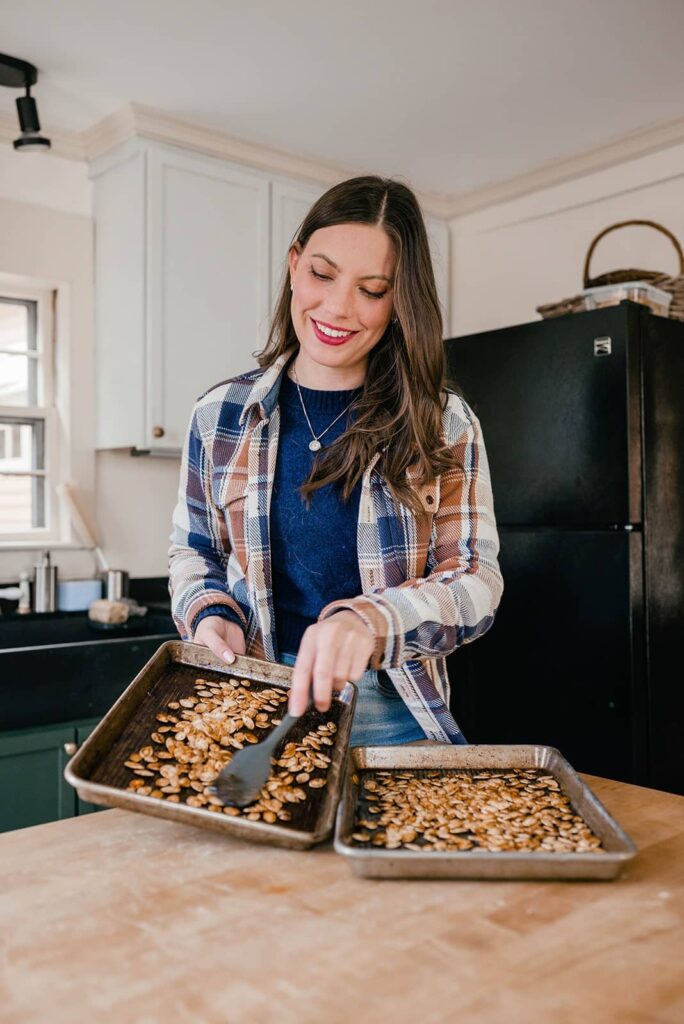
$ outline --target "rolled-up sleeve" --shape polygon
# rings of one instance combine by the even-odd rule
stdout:
[[[441,474],[440,480],[440,502],[433,520],[427,575],[410,579],[396,586],[380,588],[348,600],[331,602],[321,611],[320,619],[345,608],[355,611],[366,622],[375,639],[375,648],[369,666],[374,669],[396,668],[411,658],[443,656],[483,635],[492,625],[503,591],[503,580],[498,561],[499,545],[488,461],[479,421],[465,403],[460,403],[467,417],[467,426],[452,444],[460,467]]]
[[[201,428],[202,405],[197,402],[193,410],[183,449],[177,502],[173,514],[169,553],[169,586],[172,613],[177,629],[183,639],[192,639],[195,619],[202,610],[210,606],[224,606],[232,611],[243,626],[247,622],[241,607],[231,596],[227,581],[228,538],[224,519],[211,498],[211,463]]]

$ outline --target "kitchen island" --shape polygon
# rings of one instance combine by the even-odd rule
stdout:
[[[122,1024],[213,1024],[383,1021],[416,1024],[550,1021],[554,1024],[680,1024],[684,1019],[684,797],[586,775],[585,780],[640,848],[619,879],[607,882],[375,881],[355,877],[329,844],[303,853],[250,844],[194,828],[119,810],[34,827],[0,836],[2,955],[0,974],[3,1024],[118,1021]]]

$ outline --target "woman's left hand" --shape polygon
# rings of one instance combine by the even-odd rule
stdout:
[[[333,690],[341,690],[348,681],[357,682],[366,670],[375,646],[373,635],[360,616],[350,610],[343,610],[308,627],[304,633],[293,670],[289,707],[290,714],[301,715],[306,709],[312,685],[315,706],[320,711],[326,711],[330,707]]]

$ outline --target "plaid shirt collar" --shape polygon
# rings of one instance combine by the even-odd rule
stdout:
[[[282,374],[291,357],[297,350],[297,346],[292,346],[276,359],[255,382],[245,403],[239,418],[239,424],[242,426],[253,408],[257,408],[260,418],[268,420],[272,414],[277,402],[280,388]]]

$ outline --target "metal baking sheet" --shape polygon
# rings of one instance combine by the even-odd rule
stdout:
[[[293,812],[293,822],[273,824],[234,817],[138,794],[126,789],[132,775],[123,765],[129,754],[143,745],[157,725],[155,716],[170,701],[193,694],[195,678],[199,675],[209,680],[228,677],[245,678],[272,688],[289,689],[293,669],[287,666],[240,656],[230,666],[199,645],[173,640],[161,645],[66,766],[65,777],[82,799],[98,804],[127,809],[215,830],[244,839],[298,849],[305,849],[326,839],[332,832],[356,698],[356,687],[349,682],[334,698],[329,712],[321,713],[311,707],[288,737],[293,739],[324,722],[334,721],[337,725],[326,787],[311,792],[306,801],[288,808]]]
[[[347,857],[355,874],[373,878],[458,878],[510,880],[517,879],[611,879],[617,877],[625,865],[637,852],[636,846],[559,751],[553,747],[538,745],[476,745],[462,746],[431,744],[426,746],[359,747],[351,748],[335,829],[335,851]],[[556,779],[575,810],[600,839],[605,851],[600,853],[521,851],[435,851],[426,853],[401,849],[389,851],[381,847],[361,847],[352,841],[353,824],[359,789],[352,776],[365,770],[412,769],[487,769],[539,768]]]

